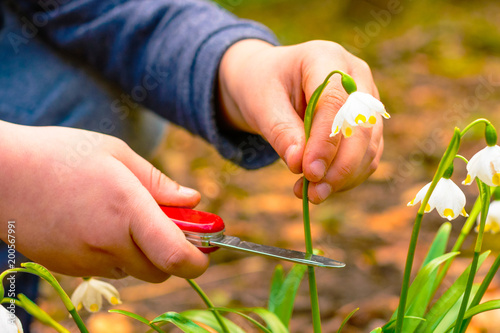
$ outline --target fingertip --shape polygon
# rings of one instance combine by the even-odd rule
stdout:
[[[169,273],[175,272],[175,275],[184,278],[192,279],[198,277],[204,273],[208,267],[209,263],[209,256],[201,251],[195,246],[187,240],[184,240],[184,244],[180,244],[179,247],[182,251],[178,251],[172,256],[170,256],[166,270]]]
[[[325,161],[321,159],[316,159],[318,160],[315,160],[311,163],[304,166],[304,174],[307,179],[311,182],[317,182],[321,181],[324,177],[326,173],[327,169],[327,165]]]
[[[287,149],[283,157],[284,160],[291,172],[298,174],[302,173],[302,153],[303,149],[297,144],[291,144]]]
[[[199,203],[201,199],[201,195],[198,191],[188,187],[180,186],[179,185],[179,190],[178,192],[180,195],[185,201],[185,207],[190,207],[190,208],[194,207]]]
[[[295,195],[300,199],[302,199],[303,195],[302,191],[303,183],[303,177],[302,177],[298,179],[294,185],[293,190]]]

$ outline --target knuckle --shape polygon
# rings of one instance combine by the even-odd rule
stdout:
[[[367,62],[362,59],[356,57],[355,64],[358,69],[363,72],[371,73],[371,69]]]
[[[271,138],[270,142],[273,147],[277,147],[278,149],[287,147],[285,145],[288,140],[288,138],[287,134],[291,132],[292,131],[294,127],[292,123],[287,121],[283,121],[279,122],[279,121],[274,124],[274,125],[271,130]]]
[[[367,149],[366,153],[366,157],[371,161],[375,160],[376,157],[378,152],[378,144],[377,144],[374,142],[370,142]]]
[[[337,43],[329,41],[319,40],[313,40],[300,44],[303,49],[303,53],[306,59],[313,59],[317,60],[319,56],[320,57],[330,61],[335,59],[344,61],[349,53],[347,51],[344,47]]]
[[[318,102],[319,107],[327,109],[332,111],[331,112],[339,110],[344,103],[346,99],[346,93],[341,89],[335,85],[331,85],[326,88],[324,93]]]
[[[339,166],[337,172],[338,178],[343,180],[344,182],[347,178],[348,180],[354,173],[354,169],[351,165],[347,164],[343,164]]]
[[[151,165],[150,167],[149,188],[150,193],[154,196],[155,196],[161,191],[162,187],[164,184],[166,179],[164,178],[166,177],[160,170],[155,167]],[[176,183],[175,183],[178,189],[179,185]]]
[[[107,142],[109,146],[110,149],[114,151],[126,151],[126,150],[130,149],[127,143],[123,140],[119,138],[112,136],[107,136]]]

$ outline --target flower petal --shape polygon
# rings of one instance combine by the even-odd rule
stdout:
[[[81,284],[77,286],[77,287],[74,291],[71,297],[71,300],[78,312],[80,310],[82,306],[82,302],[84,295],[85,295],[89,285],[88,281],[84,280]]]
[[[500,147],[496,145],[491,147],[486,147],[474,155],[470,160],[467,166],[467,171],[470,176],[463,182],[466,184],[470,184],[475,177],[478,177],[481,181],[490,186],[500,186]]]
[[[383,117],[387,118],[391,117],[387,113],[383,104],[378,100],[369,94],[356,91],[350,94],[345,102],[339,110],[333,122],[330,137],[337,135],[341,131],[345,137],[350,137],[354,132],[354,128],[358,126],[366,127],[368,128],[374,126],[377,122],[377,113],[381,114]]]

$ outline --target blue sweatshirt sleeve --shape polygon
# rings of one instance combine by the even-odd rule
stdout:
[[[84,59],[102,72],[105,77],[119,84],[135,102],[142,104],[169,120],[202,137],[214,146],[222,156],[248,169],[255,169],[269,164],[277,160],[277,154],[262,137],[244,132],[228,131],[219,127],[216,120],[217,105],[216,96],[219,63],[225,51],[237,41],[250,38],[263,40],[277,45],[275,37],[266,27],[251,21],[239,19],[210,2],[194,0],[67,0],[63,1],[49,0],[17,0],[22,12],[37,25],[45,38],[56,47]]]

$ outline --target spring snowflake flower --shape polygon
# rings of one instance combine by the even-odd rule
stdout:
[[[426,213],[432,211],[435,207],[441,217],[446,218],[451,221],[460,215],[467,217],[468,215],[464,208],[466,201],[466,197],[459,187],[450,179],[446,178],[441,178],[437,184],[426,206],[425,211]],[[408,203],[408,206],[413,206],[423,200],[431,184],[430,182],[420,190],[412,201]]]
[[[341,131],[345,137],[350,137],[353,132],[353,128],[357,126],[368,127],[373,127],[377,121],[377,113],[382,115],[385,118],[389,120],[390,116],[386,111],[384,106],[381,102],[371,95],[367,93],[359,92],[355,91],[349,95],[344,105],[340,109],[335,117],[332,127],[332,132],[329,137],[332,137],[336,135]]]
[[[109,283],[91,278],[84,278],[84,280],[75,290],[71,297],[72,302],[78,311],[82,309],[82,305],[88,312],[98,312],[102,306],[102,297],[106,298],[110,304],[114,305],[121,304],[120,296],[116,288]]]
[[[466,178],[462,183],[469,186],[477,176],[481,181],[490,186],[500,186],[500,147],[496,145],[494,146],[488,146],[477,153],[472,157],[467,165],[468,174]]]
[[[4,307],[0,305],[0,332],[5,333],[23,333],[23,329],[20,321],[14,314],[9,311]]]
[[[500,201],[493,201],[490,205],[488,212],[487,219],[486,217],[484,232],[488,232],[488,231],[494,234],[499,233],[500,231]],[[478,232],[481,215],[479,214],[477,221],[476,232]]]

